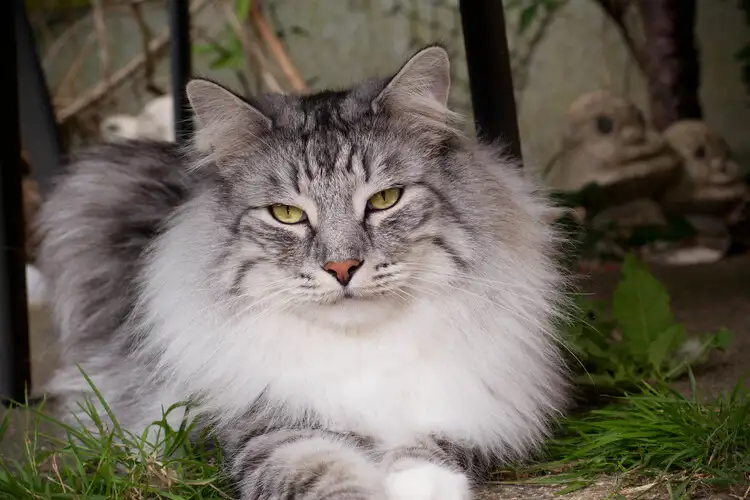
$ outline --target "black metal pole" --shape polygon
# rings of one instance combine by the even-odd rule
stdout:
[[[3,123],[0,127],[0,177],[0,398],[5,403],[8,399],[23,402],[26,390],[30,382],[30,360],[25,273],[24,224],[22,197],[19,126],[18,81],[16,73],[17,44],[15,20],[19,4],[14,1],[6,4],[6,15],[0,17],[0,46],[5,47],[6,65],[0,76],[4,80],[0,97],[5,102],[0,109],[0,119]]]
[[[192,74],[191,61],[190,19],[189,4],[188,0],[169,0],[169,17],[171,37],[171,69],[172,91],[174,102],[174,110],[175,132],[178,142],[188,140],[192,134],[193,124],[189,104],[185,90],[186,85]]]
[[[17,46],[17,65],[7,67],[17,67],[21,135],[25,144],[32,173],[37,181],[40,191],[43,196],[49,193],[55,175],[62,166],[64,150],[44,72],[39,59],[33,32],[30,25],[23,0],[13,0],[7,3],[14,3]]]
[[[460,0],[459,4],[461,15],[469,81],[478,137],[482,140],[489,142],[500,140],[507,144],[509,153],[521,159],[521,148],[505,23],[504,7],[502,0]]]

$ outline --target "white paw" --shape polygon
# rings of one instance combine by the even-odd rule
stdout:
[[[469,482],[466,476],[432,464],[424,464],[390,473],[386,477],[386,492],[389,500],[469,500],[471,496]]]

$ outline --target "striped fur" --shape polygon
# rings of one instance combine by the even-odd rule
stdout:
[[[176,401],[191,400],[203,422],[212,426],[227,448],[227,467],[242,499],[321,499],[464,500],[493,461],[523,457],[537,449],[565,404],[565,371],[554,326],[561,315],[564,280],[556,263],[559,240],[549,223],[551,208],[542,190],[496,147],[481,145],[462,134],[446,104],[449,82],[446,51],[432,46],[415,55],[394,78],[368,81],[346,90],[320,92],[305,96],[268,95],[249,102],[208,81],[197,80],[187,87],[199,127],[195,147],[184,151],[169,143],[130,141],[100,146],[77,156],[42,209],[39,266],[48,280],[48,296],[64,350],[63,365],[45,391],[72,410],[88,389],[75,363],[85,369],[123,425],[137,434]],[[345,287],[323,269],[328,261],[360,260],[361,265]],[[289,226],[274,219],[268,206],[278,203],[299,206],[308,218]],[[392,209],[373,211],[367,198],[393,186],[404,190]]]

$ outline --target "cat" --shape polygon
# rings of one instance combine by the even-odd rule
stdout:
[[[434,44],[416,53],[392,77],[371,79],[348,88],[301,95],[268,94],[253,100],[242,98],[212,81],[196,78],[186,88],[198,128],[192,146],[134,140],[100,145],[79,154],[42,208],[40,265],[49,282],[49,299],[63,348],[63,365],[45,391],[68,402],[85,395],[87,386],[75,363],[90,376],[124,427],[140,430],[176,401],[191,400],[225,446],[227,469],[242,499],[467,499],[494,461],[528,456],[544,441],[552,420],[566,408],[567,372],[555,330],[565,304],[565,277],[558,260],[562,240],[548,219],[553,207],[543,189],[496,145],[482,145],[462,131],[460,118],[447,108],[451,70],[446,50]]]

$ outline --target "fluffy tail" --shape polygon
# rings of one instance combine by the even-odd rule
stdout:
[[[86,361],[94,366],[106,365],[105,359],[117,356],[116,346],[128,346],[127,333],[121,329],[133,307],[135,299],[135,278],[144,249],[160,231],[169,215],[187,196],[185,161],[176,145],[169,143],[142,141],[128,141],[97,146],[75,157],[51,195],[42,206],[38,221],[38,228],[41,240],[37,263],[46,283],[45,300],[49,306],[60,341],[63,367]]]

